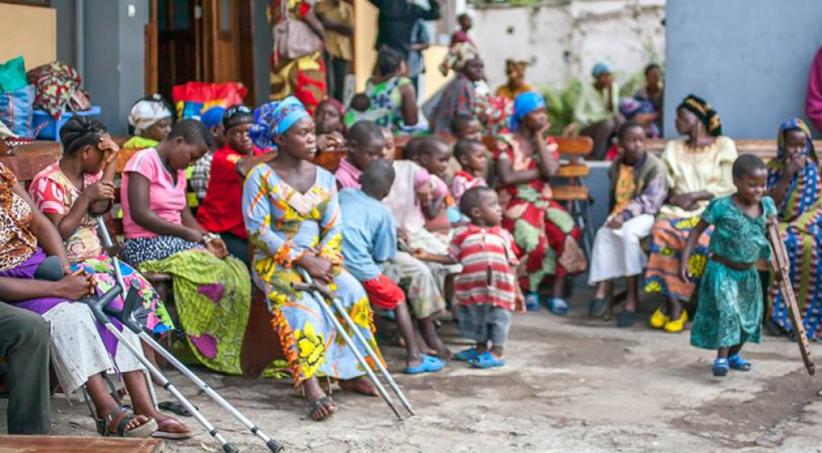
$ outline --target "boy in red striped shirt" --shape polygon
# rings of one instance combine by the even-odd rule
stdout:
[[[455,354],[455,359],[466,361],[476,368],[490,368],[503,366],[504,345],[510,329],[511,310],[524,311],[524,300],[517,284],[514,268],[518,263],[517,256],[519,252],[510,233],[501,227],[502,211],[496,191],[486,187],[475,187],[465,192],[460,201],[460,211],[471,220],[470,224],[456,228],[449,249],[449,255],[434,255],[421,250],[414,251],[418,259],[448,264],[462,264],[463,270],[455,280],[455,297],[460,307],[459,326],[462,335],[477,342],[476,347]]]

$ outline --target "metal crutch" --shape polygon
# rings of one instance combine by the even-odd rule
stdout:
[[[326,288],[316,283],[305,270],[300,270],[301,274],[306,284],[292,283],[292,287],[298,290],[311,292],[320,300],[327,299],[341,315],[346,322],[351,328],[366,351],[408,411],[412,415],[416,415],[412,406],[382,363],[381,359],[370,346],[338,299]],[[358,361],[362,365],[373,384],[377,387],[378,391],[398,418],[402,421],[402,417],[381,382],[362,356],[330,307],[320,302],[322,308],[331,319],[337,330],[351,349]]]
[[[186,398],[173,384],[164,377],[160,371],[137,350],[114,325],[107,314],[109,310],[105,308],[118,296],[124,292],[119,285],[114,287],[97,300],[86,298],[81,301],[89,306],[95,318],[109,330],[121,344],[125,346],[134,357],[138,359],[149,371],[152,375],[161,382],[163,388],[170,392],[197,420],[206,430],[210,435],[220,443],[225,453],[238,453],[239,449],[223,437],[218,431]],[[130,313],[139,302],[139,289],[134,282],[134,286],[130,289],[123,308],[122,312],[111,312],[112,314],[119,313]],[[142,332],[142,326],[135,322],[122,323],[134,333]]]
[[[132,315],[134,306],[130,306],[132,311],[124,310],[116,315],[119,320],[137,334],[146,343],[208,395],[219,405],[228,412],[255,435],[265,442],[270,451],[277,453],[285,450],[279,443],[270,437],[240,412],[205,382],[190,370],[146,332],[142,328]],[[98,227],[107,249],[112,247],[112,241],[102,217],[97,217]],[[117,278],[125,288],[119,269],[119,260],[113,256]]]

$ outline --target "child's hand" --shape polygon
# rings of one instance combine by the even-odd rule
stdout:
[[[524,296],[520,290],[519,289],[516,291],[515,300],[515,311],[519,313],[524,313],[527,311],[525,303],[525,299]]]
[[[429,258],[429,254],[423,249],[415,249],[412,251],[412,255],[419,260],[424,261],[428,260]]]
[[[104,137],[99,140],[98,147],[104,154],[104,160],[106,164],[110,164],[115,161],[120,150],[119,146],[109,137]]]
[[[109,181],[99,181],[92,184],[83,190],[82,194],[88,199],[89,203],[93,203],[110,200],[114,200],[115,196],[115,187],[113,182]]]
[[[682,260],[680,261],[678,277],[684,282],[688,282],[690,278],[690,275],[688,271],[688,265],[687,260]]]
[[[417,196],[421,204],[426,205],[432,203],[434,200],[434,196],[433,189],[430,184],[423,184],[417,191]]]
[[[801,153],[797,153],[789,157],[787,164],[785,166],[785,173],[791,177],[793,177],[800,170],[805,167],[806,161],[806,155]]]
[[[617,230],[623,227],[624,221],[623,217],[621,215],[617,215],[613,217],[606,223],[607,227],[611,229]]]

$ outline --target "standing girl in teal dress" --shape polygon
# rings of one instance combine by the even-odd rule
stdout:
[[[351,350],[337,333],[332,321],[319,305],[327,303],[308,293],[294,290],[290,283],[302,282],[301,271],[305,272],[334,291],[356,325],[375,351],[379,351],[373,336],[373,316],[366,293],[358,281],[342,267],[342,224],[335,177],[329,172],[312,164],[310,160],[316,155],[317,147],[314,122],[300,102],[295,97],[289,97],[279,104],[271,114],[268,134],[278,147],[279,153],[270,163],[257,165],[246,178],[243,194],[243,215],[250,240],[257,249],[252,264],[254,282],[266,295],[272,315],[272,327],[277,331],[297,389],[302,391],[309,403],[309,415],[316,421],[327,419],[336,411],[336,406],[319,385],[318,376],[338,380],[342,389],[373,396],[377,394]]]
[[[710,258],[700,284],[698,306],[692,329],[691,344],[699,348],[717,350],[718,354],[713,366],[713,374],[720,377],[725,376],[730,368],[748,372],[752,365],[739,354],[745,342],[760,343],[763,311],[763,298],[760,278],[755,267],[756,261],[770,258],[770,248],[766,233],[767,218],[777,215],[774,200],[767,196],[767,167],[758,157],[751,155],[742,155],[733,164],[733,179],[737,194],[712,200],[701,216],[700,221],[688,236],[680,266],[680,278],[687,282],[688,274],[688,259],[702,233],[710,226],[715,227],[710,243]]]

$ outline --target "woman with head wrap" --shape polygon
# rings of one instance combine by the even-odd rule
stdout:
[[[539,309],[538,288],[547,277],[553,278],[553,293],[547,304],[554,314],[563,314],[567,313],[567,303],[563,298],[564,277],[584,271],[587,266],[587,261],[579,245],[580,233],[573,219],[557,202],[553,201],[549,181],[559,168],[558,146],[555,140],[545,135],[549,127],[545,102],[541,95],[529,91],[517,97],[510,126],[514,133],[500,135],[494,151],[494,156],[499,185],[500,201],[504,209],[503,226],[513,234],[518,247],[525,254],[521,261],[519,280],[523,291],[526,295],[526,304],[533,309]]]
[[[241,260],[227,255],[226,245],[220,237],[205,230],[196,220],[186,202],[186,181],[185,170],[191,163],[205,154],[212,144],[212,134],[199,120],[183,120],[175,124],[168,136],[155,147],[140,151],[133,155],[124,168],[121,192],[125,241],[122,258],[143,272],[172,274],[175,305],[181,326],[191,350],[201,363],[215,371],[237,375],[241,374],[240,351],[249,313],[251,290],[249,272]]]
[[[683,310],[683,302],[689,301],[704,270],[708,258],[711,229],[702,235],[688,262],[690,279],[682,282],[677,275],[681,255],[687,236],[699,221],[699,216],[712,198],[730,195],[735,192],[732,175],[732,166],[737,156],[735,144],[731,139],[722,135],[721,123],[717,113],[705,100],[693,95],[688,95],[677,109],[676,127],[678,132],[688,138],[669,141],[661,157],[667,168],[668,198],[652,228],[651,252],[646,273],[645,292],[661,292],[667,297],[662,306],[656,310],[651,319],[651,326],[658,329],[664,328],[667,332],[680,332],[688,319],[688,313]]]
[[[768,186],[777,206],[781,232],[785,243],[791,268],[789,273],[802,313],[802,322],[809,338],[818,339],[822,330],[822,289],[818,283],[817,270],[822,252],[822,184],[819,173],[819,163],[808,126],[800,119],[795,118],[783,123],[779,129],[777,158],[769,162]],[[770,296],[772,303],[771,318],[766,327],[773,332],[793,332],[785,301],[778,285],[771,285]]]
[[[154,147],[168,135],[171,129],[172,123],[172,113],[164,99],[158,94],[154,94],[143,99],[137,102],[132,106],[128,119],[129,123],[134,129],[134,136],[124,143],[123,149],[142,149]]]
[[[431,130],[434,134],[447,136],[451,134],[452,125],[456,117],[475,117],[480,121],[485,135],[494,135],[507,128],[511,111],[511,102],[502,97],[494,96],[485,82],[484,63],[477,48],[469,43],[461,43],[451,48],[439,70],[446,76],[452,69],[456,74],[455,78],[447,84],[431,114]]]
[[[594,141],[593,158],[600,160],[604,158],[612,138],[623,120],[619,111],[619,98],[620,86],[613,80],[611,65],[605,62],[598,62],[591,72],[595,83],[583,83],[581,91],[574,110],[574,122],[566,128],[566,134],[570,134],[576,131],[581,135],[591,137]]]
[[[278,145],[278,155],[268,163],[257,165],[246,178],[243,195],[243,213],[250,240],[257,248],[252,267],[254,282],[266,295],[273,316],[272,326],[277,332],[297,387],[309,402],[309,414],[315,421],[323,420],[333,415],[337,407],[319,385],[318,376],[339,380],[342,389],[375,396],[375,390],[364,374],[350,348],[338,339],[333,323],[318,305],[326,303],[309,293],[294,290],[290,283],[303,281],[300,272],[306,272],[315,280],[331,287],[371,346],[378,351],[373,335],[372,313],[366,293],[356,279],[342,268],[340,210],[335,179],[332,174],[310,162],[317,152],[314,121],[297,98],[286,98],[272,113],[268,138]]]

